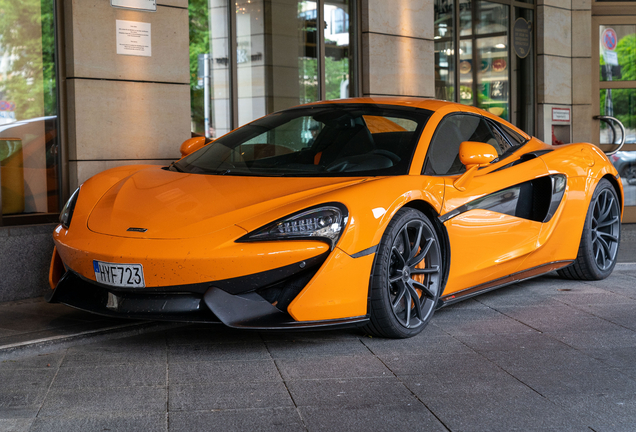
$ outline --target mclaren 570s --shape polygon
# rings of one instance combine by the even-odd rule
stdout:
[[[85,181],[69,198],[53,235],[55,244],[50,270],[51,290],[45,298],[99,314],[137,319],[219,323],[240,329],[299,329],[359,326],[372,335],[394,338],[410,337],[422,331],[437,309],[490,290],[556,270],[563,278],[593,280],[608,277],[615,265],[620,238],[623,192],[620,177],[601,149],[586,143],[552,146],[530,136],[502,119],[477,108],[437,100],[410,98],[361,98],[308,104],[267,115],[212,141],[203,137],[190,138],[180,146],[183,157],[167,166],[135,165],[110,169]]]

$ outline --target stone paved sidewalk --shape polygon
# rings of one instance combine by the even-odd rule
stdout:
[[[52,353],[13,360],[0,361],[0,431],[193,431],[198,430],[345,431],[560,431],[636,431],[636,265],[623,265],[607,280],[596,282],[563,281],[553,274],[496,291],[437,312],[421,336],[406,340],[387,340],[368,337],[355,330],[294,333],[239,332],[222,327],[190,326],[69,348]]]

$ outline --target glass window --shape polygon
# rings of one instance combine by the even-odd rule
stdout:
[[[350,4],[352,0],[327,0],[324,5],[324,19],[327,24],[324,31],[325,59],[325,95],[326,99],[337,99],[350,97],[352,93],[350,88],[352,73],[353,58],[352,56],[353,52],[351,48],[351,32],[349,15],[351,10]]]
[[[636,143],[636,89],[627,87],[633,87],[636,80],[636,25],[599,25],[599,72],[600,87],[609,87],[605,82],[617,81],[622,83],[612,85],[624,88],[600,88],[599,100],[600,114],[615,117],[622,122],[625,128],[625,143],[630,144]],[[624,191],[624,206],[636,206],[636,151],[620,151],[608,157],[619,173]],[[600,122],[600,144],[616,144],[621,135],[619,131],[614,131],[606,122]]]
[[[2,224],[29,223],[54,220],[59,210],[59,146],[57,130],[57,93],[55,67],[54,2],[50,0],[27,0],[16,2],[2,2],[2,20],[5,25],[0,26],[0,169]]]
[[[516,102],[512,107],[513,111],[510,119],[514,120],[514,124],[531,135],[535,128],[535,100],[534,85],[528,85],[528,83],[534,83],[534,52],[532,40],[532,31],[534,24],[534,10],[521,8],[516,7],[515,10],[515,21],[512,23],[513,27],[513,37],[511,53],[511,71],[514,75],[516,83]]]
[[[455,67],[454,38],[454,2],[451,0],[435,0],[434,7],[434,29],[435,33],[434,37],[435,67],[435,97],[444,100],[454,100]]]
[[[293,106],[323,99],[343,98],[355,95],[354,73],[353,26],[352,21],[354,2],[350,0],[327,0],[321,3],[324,7],[318,11],[318,1],[295,1],[271,2],[264,0],[240,0],[232,3],[227,0],[190,0],[190,55],[192,110],[192,133],[212,138],[216,138],[239,126],[272,112]]]
[[[522,135],[516,131],[500,123],[497,123],[497,127],[501,129],[508,140],[511,143],[515,146],[524,144],[528,141],[527,138]]]
[[[518,4],[513,7],[512,0],[506,5],[504,1],[496,3],[482,0],[434,0],[435,80],[436,98],[479,107],[516,124],[530,133],[534,133],[534,54],[528,55],[532,48],[532,41],[527,47],[527,42],[532,40],[533,9],[527,9]],[[510,18],[511,6],[516,20],[522,18],[520,22],[515,21],[515,31],[525,44],[518,53],[514,51]],[[513,76],[517,84],[515,88],[510,88]]]
[[[465,141],[483,142],[492,145],[499,155],[503,154],[509,145],[502,140],[500,136],[496,136],[486,122],[481,117],[474,115],[460,115],[448,115],[439,125],[430,144],[424,171],[425,175],[453,175],[463,173],[466,169],[459,159],[459,152],[460,144]]]
[[[626,130],[626,138],[625,142],[631,144],[636,143],[636,89],[600,89],[600,110],[601,114],[615,117],[622,122]],[[612,143],[612,135],[611,130],[605,122],[600,122],[601,129],[600,130],[601,137],[600,143],[605,144]]]
[[[508,33],[508,22],[509,6],[482,1],[478,1],[478,18],[476,25],[477,38],[475,42],[477,51],[473,58],[477,65],[477,87],[478,94],[475,105],[505,119],[509,119],[509,84]]]
[[[609,26],[599,25],[600,78],[601,81],[632,81],[636,80],[636,26],[632,25],[615,25]]]
[[[408,172],[412,156],[422,130],[431,113],[426,110],[399,109],[377,106],[352,104],[336,106],[327,105],[287,110],[257,120],[209,144],[202,149],[173,164],[171,169],[193,173],[208,174],[274,176],[303,176],[402,175]]]
[[[200,0],[189,0],[190,35],[191,109],[192,120],[191,129],[194,135],[198,135],[215,138],[232,130],[230,108],[230,69],[228,25],[228,3],[224,0]]]

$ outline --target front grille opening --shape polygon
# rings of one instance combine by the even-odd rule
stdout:
[[[296,274],[288,278],[263,288],[257,290],[256,292],[266,300],[283,312],[286,312],[289,305],[296,297],[313,277],[320,266],[315,267]]]

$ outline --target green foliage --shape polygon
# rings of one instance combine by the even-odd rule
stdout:
[[[611,91],[614,116],[624,124],[627,129],[636,129],[636,90],[630,89],[615,89]],[[614,81],[618,80],[623,81],[632,81],[636,80],[636,34],[629,34],[619,40],[615,50],[617,54],[619,64],[621,71],[621,79],[614,78]],[[600,113],[605,115],[605,102],[607,91],[601,88],[600,95]],[[600,60],[601,69],[605,67],[605,61],[601,53]],[[602,122],[602,128],[606,127]]]
[[[16,103],[15,114],[18,120],[57,114],[55,67],[55,42],[53,18],[54,0],[0,0],[0,55],[13,58],[10,69],[0,83],[0,90],[4,99]]]
[[[325,75],[326,99],[338,99],[341,97],[340,92],[340,88],[341,82],[348,79],[350,75],[349,70],[349,58],[343,58],[339,60],[336,60],[330,57],[325,57]]]

